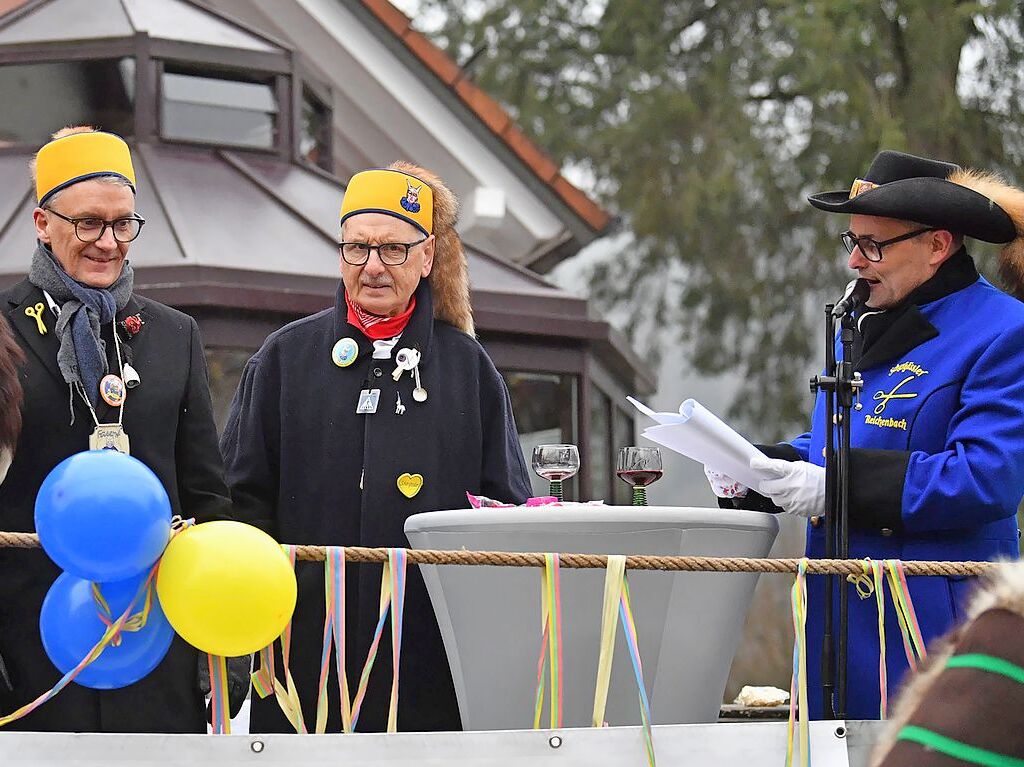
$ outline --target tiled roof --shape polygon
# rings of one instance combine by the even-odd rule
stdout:
[[[364,6],[414,54],[497,136],[546,184],[595,232],[602,232],[611,220],[609,214],[563,176],[554,162],[522,133],[501,105],[466,77],[464,71],[443,51],[422,34],[412,28],[410,19],[387,0],[361,0]]]
[[[0,16],[23,5],[28,1],[26,0],[0,0]]]

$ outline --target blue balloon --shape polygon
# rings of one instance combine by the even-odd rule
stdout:
[[[100,618],[99,606],[94,599],[90,582],[67,573],[62,573],[49,589],[40,613],[40,629],[43,645],[50,659],[63,675],[83,661],[107,628]],[[119,646],[108,645],[96,659],[82,670],[74,681],[83,686],[96,689],[114,689],[130,685],[148,675],[164,658],[174,637],[174,632],[163,613],[154,589],[150,611],[145,625],[139,632],[122,631]],[[100,590],[110,609],[110,619],[115,622],[128,606],[149,573],[126,580],[100,584]],[[144,605],[144,593],[134,604],[132,615],[140,613]]]
[[[109,582],[127,579],[148,570],[161,555],[171,536],[171,506],[167,493],[157,476],[140,460],[112,450],[97,450],[75,454],[58,464],[46,477],[37,495],[35,507],[35,525],[42,546],[53,561],[63,570],[84,579],[95,582]]]

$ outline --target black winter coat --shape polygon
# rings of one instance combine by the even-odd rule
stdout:
[[[126,341],[142,383],[127,394],[123,423],[131,442],[131,453],[156,473],[170,496],[173,513],[203,521],[227,516],[230,510],[213,418],[203,348],[195,320],[182,313],[134,294],[116,319],[140,313],[145,323],[137,335]],[[39,334],[35,320],[25,314],[25,308],[45,301],[41,291],[25,280],[0,293],[0,303],[27,358],[20,372],[24,391],[23,428],[8,477],[0,487],[0,530],[29,532],[34,530],[34,501],[40,485],[52,468],[70,455],[88,449],[88,437],[95,425],[80,396],[75,396],[74,425],[70,425],[69,390],[55,362],[59,343],[53,331],[55,318],[47,308],[44,319],[48,334]],[[32,714],[7,726],[5,730],[104,732],[205,732],[204,703],[197,684],[197,652],[177,637],[163,662],[144,680],[121,690],[97,691],[72,684]],[[60,571],[42,550],[0,548],[0,652],[8,667],[11,688],[0,678],[0,713],[8,714],[53,686],[61,676],[45,654],[38,631],[41,602]],[[117,411],[101,402],[97,412],[100,422],[117,422]],[[110,325],[103,328],[111,369],[117,370]],[[102,509],[97,509],[97,524],[103,524]]]
[[[410,346],[421,350],[420,374],[429,398],[420,404],[412,399],[413,381],[410,372],[393,381],[394,359],[372,359],[372,342],[347,321],[342,286],[335,307],[291,324],[270,336],[246,366],[221,443],[236,515],[263,526],[287,543],[400,547],[407,545],[402,526],[409,516],[424,511],[467,507],[466,492],[522,503],[531,493],[505,383],[476,339],[432,317],[430,286],[423,280],[416,293],[417,306],[394,351]],[[461,726],[443,643],[417,566],[409,566],[401,666],[398,729],[405,731],[455,730]],[[314,724],[324,616],[323,567],[301,561],[298,565],[299,597],[293,624],[291,666],[308,728]],[[377,620],[381,565],[351,564],[346,569],[347,675],[353,696]],[[385,729],[391,677],[390,631],[385,630],[356,730],[377,731]],[[272,696],[262,701],[253,698],[251,731],[291,731]],[[358,358],[343,369],[332,362],[332,346],[345,336],[358,342]],[[368,383],[381,391],[376,414],[356,414],[359,393]],[[422,489],[410,499],[400,493],[396,482],[403,473],[423,475]],[[340,731],[338,689],[332,660],[330,731]],[[406,412],[395,413],[399,396]]]

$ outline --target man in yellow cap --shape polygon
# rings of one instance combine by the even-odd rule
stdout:
[[[341,281],[334,307],[289,325],[269,337],[245,368],[221,443],[236,513],[266,526],[283,540],[335,545],[405,546],[405,518],[423,511],[467,507],[466,492],[522,503],[531,492],[505,383],[473,335],[465,256],[455,228],[457,202],[451,192],[430,171],[398,162],[389,168],[356,173],[347,187],[341,211]],[[409,568],[400,672],[399,730],[458,730],[460,721],[443,644],[418,569]],[[324,618],[323,568],[298,563],[299,598],[294,620],[291,668],[307,722],[312,723],[316,707]],[[356,684],[378,620],[380,569],[362,565],[347,569],[347,678]],[[356,729],[383,730],[387,719],[391,679],[389,639],[385,631]],[[252,731],[288,731],[290,726],[271,697],[252,702]],[[335,702],[328,730],[340,731]],[[330,678],[328,690],[337,690],[337,679]]]
[[[49,471],[68,456],[94,447],[128,451],[156,473],[168,493],[174,513],[200,520],[227,515],[229,504],[213,419],[203,349],[196,323],[188,316],[133,293],[133,271],[126,258],[145,221],[135,210],[135,177],[129,147],[117,136],[85,127],[64,129],[39,151],[33,163],[38,205],[33,212],[37,241],[28,278],[0,294],[0,303],[25,358],[19,372],[24,391],[23,424],[6,481],[0,487],[0,529],[27,532],[34,530],[34,499]],[[69,731],[205,732],[204,704],[197,680],[197,652],[176,638],[165,658],[149,676],[126,688],[100,691],[71,683],[49,702],[5,729]],[[7,715],[51,688],[62,676],[46,656],[40,637],[40,609],[47,591],[60,571],[41,550],[1,548],[0,559],[0,715]],[[99,507],[95,524],[103,525],[103,509]]]

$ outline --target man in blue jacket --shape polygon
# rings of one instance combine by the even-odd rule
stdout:
[[[1024,231],[1024,193],[991,176],[963,170],[956,165],[884,150],[849,191],[814,194],[808,201],[819,210],[850,215],[850,229],[841,235],[851,268],[870,283],[870,296],[857,315],[858,336],[854,346],[855,369],[863,376],[862,409],[853,411],[849,517],[851,558],[919,560],[989,560],[1019,556],[1016,514],[1024,489],[1024,304],[980,277],[964,245],[965,237],[1007,244],[1001,256],[1002,277],[1018,296],[1023,287],[1020,232]],[[818,396],[810,431],[786,443],[762,448],[767,456],[751,463],[767,478],[748,492],[708,473],[720,495],[739,507],[792,513],[808,518],[807,556],[822,557],[825,551],[824,397]],[[879,717],[879,637],[875,599],[860,599],[854,586],[848,583],[850,605],[847,714],[851,719]],[[964,578],[920,577],[907,579],[925,641],[940,635],[963,616],[963,603],[971,582]],[[821,718],[820,659],[823,630],[823,578],[809,580],[808,661],[812,715]],[[899,626],[891,601],[887,599],[885,628],[887,676],[894,688],[908,668]]]

